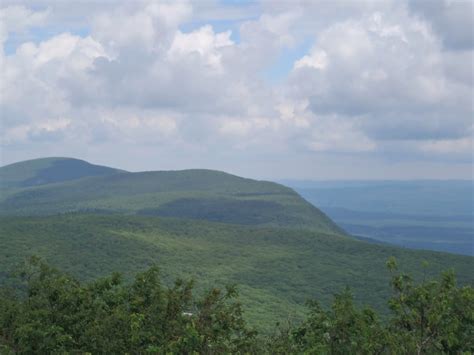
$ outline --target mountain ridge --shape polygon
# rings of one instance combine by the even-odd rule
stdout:
[[[29,179],[18,180],[14,188],[0,193],[0,215],[48,215],[69,212],[94,211],[102,213],[137,214],[198,219],[235,224],[288,227],[317,230],[323,232],[337,234],[346,234],[332,220],[290,188],[274,182],[254,180],[223,172],[207,169],[196,169],[161,171],[127,172],[107,167],[95,166],[83,161],[71,159],[58,168],[53,170],[37,169],[35,176],[45,176],[44,183],[28,184]],[[41,162],[58,161],[53,159],[26,161],[22,166],[37,165]],[[76,169],[73,174],[64,172],[68,164]],[[0,178],[5,175],[3,166],[0,170]],[[60,178],[46,174],[59,174]]]
[[[45,185],[60,182],[69,181],[89,176],[98,176],[112,174],[125,171],[100,165],[92,164],[84,160],[74,158],[62,157],[47,157],[17,162],[0,167],[0,188],[4,189],[9,188],[20,188]]]

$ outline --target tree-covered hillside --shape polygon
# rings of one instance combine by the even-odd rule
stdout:
[[[316,299],[327,305],[334,294],[349,286],[353,290],[356,304],[369,304],[386,315],[389,277],[383,265],[390,256],[396,256],[407,271],[412,271],[416,280],[453,267],[461,284],[473,284],[474,258],[433,252],[416,251],[383,245],[369,244],[346,235],[334,222],[291,189],[276,183],[247,179],[222,172],[207,170],[165,171],[132,173],[91,166],[82,161],[52,159],[27,162],[0,168],[0,177],[11,185],[0,191],[0,280],[3,285],[18,287],[10,272],[27,256],[36,255],[82,280],[91,281],[115,271],[123,272],[127,280],[151,265],[158,265],[165,281],[170,285],[175,278],[195,278],[199,280],[198,293],[209,287],[237,283],[240,291],[246,318],[256,328],[268,330],[274,323],[288,318],[296,320],[303,318],[305,300]],[[423,259],[430,265],[426,270],[419,271]]]
[[[199,280],[200,291],[211,286],[220,286],[236,283],[240,291],[246,318],[251,324],[266,330],[276,322],[288,318],[301,319],[305,311],[304,304],[307,299],[316,299],[327,305],[334,294],[349,286],[353,291],[357,303],[370,305],[385,313],[388,294],[389,275],[384,266],[389,256],[395,256],[403,267],[419,279],[453,267],[461,284],[473,284],[474,259],[470,257],[431,252],[415,251],[387,246],[370,244],[347,237],[302,230],[254,227],[181,219],[135,216],[70,214],[50,217],[4,217],[0,219],[0,266],[2,283],[7,284],[13,282],[8,277],[8,271],[31,254],[43,257],[53,265],[71,273],[82,280],[92,280],[116,271],[124,273],[127,278],[132,278],[135,273],[155,264],[159,266],[165,279],[169,284],[176,278],[195,278]],[[420,267],[424,259],[430,266],[424,270]]]
[[[316,230],[328,233],[341,234],[345,233],[324,214],[289,188],[275,183],[242,178],[227,173],[209,170],[184,170],[182,171],[166,171],[131,173],[126,172],[85,177],[67,181],[47,184],[0,192],[0,215],[49,215],[77,211],[85,211],[97,213],[114,213],[178,217],[248,225],[277,226]],[[59,177],[71,174],[69,168],[65,167],[57,173]],[[11,166],[0,168],[0,174],[7,175],[3,170],[10,171]],[[31,163],[25,162],[22,166],[27,166]],[[32,161],[33,166],[39,162]]]

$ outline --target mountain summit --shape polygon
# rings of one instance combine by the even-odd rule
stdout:
[[[124,171],[103,166],[95,165],[79,159],[55,157],[24,161],[4,166],[0,168],[0,188],[14,188],[36,186],[78,179],[83,177],[108,175]]]

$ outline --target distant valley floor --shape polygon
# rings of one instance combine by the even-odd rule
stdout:
[[[474,256],[474,184],[470,181],[387,181],[369,182],[354,181],[332,182],[297,182],[286,181],[286,185],[294,188],[300,195],[313,204],[316,205],[349,234],[409,248],[441,251]]]

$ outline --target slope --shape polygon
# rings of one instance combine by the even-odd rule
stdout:
[[[472,273],[474,258],[433,252],[416,251],[382,245],[369,244],[347,237],[314,232],[290,229],[259,228],[201,221],[156,217],[70,214],[58,216],[40,217],[0,217],[0,280],[8,282],[7,273],[27,255],[37,254],[53,264],[83,279],[91,279],[117,271],[124,272],[128,277],[152,264],[157,264],[161,269],[164,277],[170,282],[177,277],[196,278],[202,288],[233,283],[238,283],[247,318],[255,325],[262,329],[270,328],[275,322],[298,318],[304,314],[304,302],[308,299],[316,299],[327,305],[333,293],[340,291],[346,286],[351,286],[358,303],[369,304],[383,311],[389,291],[389,274],[385,268],[385,262],[391,256],[395,256],[403,268],[419,278],[431,276],[449,268],[455,269],[460,282],[472,284],[474,280]],[[424,270],[421,266],[423,259],[430,265]]]
[[[97,176],[114,174],[123,171],[103,166],[94,165],[82,160],[69,158],[43,158],[20,162],[0,167],[0,189],[15,188],[19,188],[42,185],[72,180],[88,176]]]
[[[82,211],[98,213],[115,213],[188,218],[247,225],[277,226],[317,230],[323,232],[338,234],[344,234],[342,230],[320,211],[302,198],[290,188],[270,182],[247,179],[222,172],[207,170],[185,170],[181,171],[167,171],[128,173],[89,177],[58,183],[21,189],[0,198],[0,215],[43,215]]]

